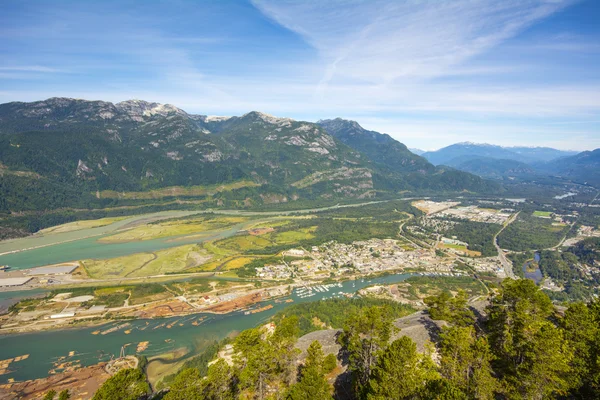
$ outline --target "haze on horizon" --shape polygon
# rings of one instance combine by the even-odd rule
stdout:
[[[3,3],[0,15],[0,102],[41,100],[51,97],[70,97],[117,102],[133,98],[172,104],[191,113],[215,115],[240,115],[252,110],[309,121],[339,117],[356,120],[365,128],[388,133],[408,146],[430,150],[465,141],[512,146],[544,146],[583,151],[600,147],[600,5],[595,0],[411,1],[297,1],[291,0],[139,2],[107,1],[103,2],[37,1]]]

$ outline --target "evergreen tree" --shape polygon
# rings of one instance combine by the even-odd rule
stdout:
[[[229,366],[225,360],[220,359],[209,367],[207,377],[202,382],[203,399],[210,400],[229,400],[234,398],[234,390],[233,385],[234,373],[233,369]]]
[[[349,364],[348,368],[352,372],[356,393],[362,392],[367,386],[371,370],[377,361],[377,356],[387,345],[394,329],[390,315],[387,313],[385,308],[375,307],[370,307],[359,311],[349,316],[345,325],[342,333],[339,338],[344,349],[348,352],[349,358]]]
[[[514,370],[517,365],[523,360],[525,349],[531,339],[529,328],[534,323],[546,320],[553,313],[553,307],[549,298],[537,288],[533,281],[527,279],[517,280],[506,279],[503,283],[500,293],[492,298],[488,307],[488,323],[490,344],[498,356],[498,361],[503,364],[503,368]]]
[[[299,352],[295,347],[298,331],[296,317],[282,320],[272,335],[259,328],[244,331],[236,339],[234,347],[239,353],[235,361],[239,379],[239,385],[242,390],[249,390],[255,392],[258,398],[263,399],[271,385],[290,384],[295,378],[294,374],[296,358]]]
[[[445,329],[440,336],[441,373],[443,377],[451,381],[466,394],[469,398],[486,400],[494,398],[494,392],[497,386],[490,363],[493,357],[485,337],[477,338],[473,327],[450,327]]]
[[[326,356],[324,360],[323,367],[325,372],[328,373],[332,372],[337,366],[337,358],[335,354],[331,353]]]
[[[561,321],[561,326],[569,344],[573,350],[574,354],[572,362],[572,380],[573,392],[577,394],[580,398],[600,398],[600,360],[599,356],[600,336],[600,307],[598,307],[599,300],[588,305],[579,302],[571,304],[565,312],[563,319]]]
[[[331,399],[331,387],[328,383],[325,377],[325,371],[323,367],[325,358],[323,353],[321,344],[317,341],[313,341],[307,350],[307,358],[304,367],[301,372],[301,377],[298,383],[291,386],[286,397],[292,400],[324,400]]]
[[[299,334],[298,317],[296,316],[283,318],[277,326],[273,335],[269,340],[274,348],[275,353],[278,357],[277,361],[282,380],[287,386],[296,381],[296,359],[300,352],[295,346]]]
[[[278,358],[274,348],[268,341],[261,341],[254,346],[241,353],[241,357],[237,357],[237,362],[239,373],[240,387],[244,389],[250,389],[256,392],[259,399],[263,399],[267,391],[267,386],[275,377],[278,371]]]
[[[146,395],[150,392],[150,388],[143,373],[140,369],[136,368],[134,369],[124,369],[108,379],[98,390],[94,395],[93,400],[137,400],[141,397]]]
[[[52,389],[46,393],[43,399],[44,400],[52,400],[54,399],[56,395],[56,391]]]
[[[596,398],[600,398],[600,299],[597,299],[587,305],[591,312],[591,317],[597,329],[590,346],[590,366],[589,368],[591,372],[587,384],[589,393]]]
[[[403,336],[392,343],[379,357],[377,363],[373,368],[366,392],[366,398],[371,400],[399,399],[410,398],[422,391],[428,381],[440,378],[429,355],[422,355],[417,352],[416,344],[409,337]]]
[[[571,388],[570,367],[572,352],[561,331],[548,320],[554,310],[553,306],[548,296],[541,292],[531,280],[525,279],[516,281],[508,279],[503,282],[500,294],[492,298],[488,311],[488,325],[490,342],[497,358],[497,371],[503,378],[503,390],[509,398],[524,398],[531,399],[544,398],[558,394],[564,394]]]
[[[59,394],[58,400],[68,400],[72,397],[71,396],[68,389],[63,389]]]
[[[198,400],[203,399],[202,391],[203,387],[202,382],[202,377],[196,368],[188,368],[178,373],[170,388],[168,393],[164,396],[164,400]]]
[[[459,290],[456,296],[452,297],[449,293],[445,291],[436,296],[431,296],[424,299],[424,302],[429,306],[428,311],[432,319],[437,320],[444,320],[459,326],[465,326],[472,325],[475,320],[474,313],[467,307],[468,295],[463,290]]]
[[[531,337],[523,351],[523,359],[517,364],[513,373],[506,376],[504,381],[508,383],[507,392],[510,398],[519,399],[541,399],[559,395],[566,395],[571,386],[570,378],[571,374],[570,363],[572,359],[572,352],[561,331],[549,322],[544,321],[530,325]]]
[[[424,389],[415,397],[420,400],[468,400],[467,395],[451,381],[446,379],[439,379],[437,380],[429,381]]]

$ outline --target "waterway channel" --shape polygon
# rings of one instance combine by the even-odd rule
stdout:
[[[58,243],[7,254],[0,256],[0,265],[9,265],[12,270],[17,270],[35,267],[85,259],[98,259],[118,257],[143,252],[151,252],[192,243],[200,243],[208,241],[223,239],[234,235],[261,220],[254,220],[234,225],[227,229],[209,232],[203,236],[197,236],[203,232],[194,235],[185,235],[181,237],[166,237],[157,239],[120,242],[103,242],[98,240],[104,237],[112,235],[115,231],[110,231],[104,234],[99,234],[91,237],[80,234],[83,238]]]
[[[540,283],[543,279],[543,275],[537,263],[540,261],[540,255],[536,252],[534,255],[534,259],[529,261],[525,262],[522,268],[525,278],[533,280],[536,284],[536,285]],[[533,264],[535,268],[530,268]]]
[[[325,292],[317,292],[311,297],[299,297],[296,290],[288,297],[262,303],[258,306],[272,304],[273,308],[259,313],[246,315],[243,311],[220,315],[203,313],[174,318],[146,320],[118,321],[95,327],[0,336],[0,361],[28,354],[27,359],[10,364],[10,373],[0,376],[0,383],[5,383],[11,378],[17,381],[46,377],[52,369],[57,368],[54,364],[61,357],[66,357],[60,362],[75,362],[85,366],[108,360],[114,356],[118,356],[123,345],[131,344],[126,350],[126,354],[135,354],[138,342],[149,341],[147,350],[137,353],[149,357],[165,353],[177,349],[184,348],[190,353],[196,353],[215,340],[220,340],[233,333],[254,327],[264,322],[290,304],[283,301],[290,298],[296,303],[316,301],[335,296],[341,297],[341,293],[354,293],[358,290],[373,284],[390,284],[402,281],[411,276],[410,274],[395,274],[375,278],[341,282],[341,287],[336,286]],[[122,326],[125,322],[130,324],[110,332],[111,328]],[[71,351],[74,355],[69,357]]]
[[[345,205],[338,205],[329,207],[276,212],[255,212],[232,210],[166,211],[155,213],[132,216],[104,226],[57,233],[41,233],[23,238],[0,241],[0,265],[9,265],[12,270],[24,269],[85,259],[98,259],[118,257],[143,252],[150,252],[193,243],[198,243],[227,238],[263,219],[270,219],[295,213],[309,213],[339,208],[356,207],[378,203],[382,201],[372,201],[364,203]],[[168,237],[150,240],[140,240],[117,243],[103,242],[98,240],[116,232],[141,224],[162,219],[180,217],[204,213],[212,213],[225,215],[248,216],[254,217],[253,220],[238,224],[224,230],[207,232],[205,236],[197,236],[186,235],[179,237]]]

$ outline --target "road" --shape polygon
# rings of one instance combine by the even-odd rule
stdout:
[[[398,234],[400,238],[407,241],[417,248],[422,248],[423,246],[416,243],[404,235],[404,233],[403,229],[404,225],[414,217],[413,215],[405,212],[398,212],[397,210],[393,210],[398,213],[407,215],[409,217],[401,222],[400,222],[399,226],[399,230]]]
[[[499,247],[497,239],[500,233],[509,225],[516,220],[517,216],[519,215],[520,211],[519,211],[508,219],[503,226],[501,230],[497,232],[493,239],[494,246],[495,246],[498,253],[498,257],[506,273],[507,277],[513,279],[517,279],[517,278],[513,271],[511,262],[507,260],[504,251]]]

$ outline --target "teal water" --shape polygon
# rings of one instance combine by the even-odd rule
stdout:
[[[40,297],[44,297],[48,290],[46,289],[35,289],[31,290],[12,291],[4,292],[0,292],[0,313],[6,312],[11,305],[16,304],[19,300],[27,298]]]
[[[537,268],[531,272],[527,271],[532,263],[532,261],[527,261],[529,262],[524,263],[522,267],[522,270],[526,279],[530,279],[534,281],[534,283],[538,284],[542,281],[543,277],[543,275],[539,267],[535,267]],[[536,252],[534,255],[534,262],[537,262],[536,263],[540,261],[540,257],[539,253]]]
[[[0,265],[9,265],[12,270],[16,270],[85,259],[97,259],[110,258],[145,252],[151,252],[192,243],[201,243],[207,241],[221,239],[235,235],[239,231],[260,220],[255,220],[235,225],[230,228],[208,236],[191,238],[179,237],[167,237],[158,239],[134,241],[117,243],[99,242],[99,239],[112,234],[112,231],[106,234],[69,241],[0,256]],[[204,232],[196,232],[200,234]]]
[[[148,349],[140,354],[147,356],[154,356],[179,348],[184,348],[195,354],[214,340],[220,340],[233,333],[256,326],[266,321],[276,313],[290,304],[282,302],[268,301],[259,305],[274,304],[272,309],[260,313],[245,315],[242,311],[225,315],[199,314],[163,319],[126,321],[111,322],[99,327],[0,336],[0,360],[11,358],[26,354],[30,355],[28,359],[10,364],[10,373],[0,376],[0,383],[5,383],[10,377],[18,381],[46,377],[59,357],[66,357],[72,351],[76,352],[73,357],[67,357],[66,361],[76,361],[85,366],[108,360],[113,356],[118,356],[123,345],[131,344],[126,350],[126,354],[134,354],[138,343],[142,341],[150,341]],[[320,293],[308,298],[299,298],[294,291],[290,297],[297,303],[316,301],[336,295],[341,296],[338,292],[353,293],[360,289],[373,284],[389,284],[403,281],[412,275],[408,274],[395,274],[376,278],[343,282],[341,288],[337,287],[331,288],[329,292]],[[104,331],[129,321],[131,325],[112,333],[93,335],[94,330]],[[206,318],[197,327],[191,323],[197,321],[202,317]],[[171,323],[175,324],[169,329],[165,326]],[[130,334],[123,333],[128,329],[132,330]]]
[[[86,238],[103,235],[150,221],[156,221],[162,219],[181,217],[199,213],[196,211],[165,211],[155,213],[132,216],[108,225],[98,227],[81,229],[67,232],[51,233],[43,233],[39,232],[31,236],[15,239],[0,241],[0,254],[16,251],[30,251],[26,249],[31,249],[54,245],[70,241],[80,240]]]

